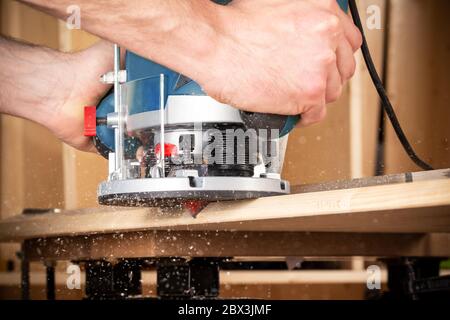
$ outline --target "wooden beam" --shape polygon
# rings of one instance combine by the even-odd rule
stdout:
[[[27,258],[33,261],[54,260],[116,259],[121,258],[171,257],[176,256],[201,257],[264,256],[324,256],[328,257],[357,256],[389,257],[410,256],[420,257],[425,256],[432,256],[443,257],[450,256],[450,234],[386,234],[364,233],[331,233],[287,232],[199,231],[142,231],[122,233],[68,237],[61,237],[26,240],[24,247]]]
[[[353,283],[358,284],[366,284],[367,278],[367,271],[337,270],[250,270],[228,270],[226,271],[220,271],[220,279],[221,285],[258,284],[283,284],[287,285],[304,284],[348,284]],[[20,272],[0,272],[0,287],[9,286],[20,286]],[[31,286],[46,286],[46,272],[30,272]],[[157,276],[156,271],[142,271],[142,283],[146,285],[151,285],[155,286],[157,283]],[[56,286],[66,286],[67,274],[60,271],[55,273]],[[382,283],[386,283],[387,279],[387,272],[382,269],[381,276]],[[81,272],[81,282],[84,283],[85,279],[85,272]]]
[[[300,193],[324,191],[344,189],[348,189],[382,185],[403,183],[434,180],[445,179],[450,179],[450,169],[442,169],[440,170],[425,171],[415,172],[411,172],[371,177],[359,178],[348,180],[342,180],[326,182],[318,184],[308,184],[293,186],[291,186],[291,193]]]
[[[258,299],[363,299],[366,285],[367,272],[360,272],[336,270],[327,270],[325,271],[270,271],[266,272],[254,271],[234,271],[220,272],[220,298],[231,298],[242,297]],[[20,273],[0,273],[0,299],[20,299]],[[56,272],[56,299],[84,299],[84,290],[69,290],[66,284],[67,274]],[[45,273],[33,272],[30,274],[31,286],[30,295],[32,300],[40,300],[45,299],[45,291],[46,277]],[[151,297],[156,297],[156,272],[145,270],[142,274],[142,296],[146,298]],[[382,288],[384,288],[386,275],[382,271]],[[81,275],[82,283],[84,283],[84,271]]]
[[[424,181],[341,190],[336,190],[263,198],[253,200],[210,203],[195,220],[183,210],[156,208],[114,208],[108,207],[92,209],[62,211],[58,213],[27,215],[9,218],[0,222],[0,241],[17,241],[27,238],[47,237],[147,230],[174,230],[227,231],[231,230],[254,231],[361,232],[421,233],[436,232],[450,232],[450,179]]]

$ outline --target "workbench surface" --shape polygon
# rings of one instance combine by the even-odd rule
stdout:
[[[76,256],[163,256],[180,255],[193,256],[278,255],[365,255],[369,256],[388,255],[450,255],[450,179],[440,179],[295,194],[251,200],[214,203],[209,204],[195,219],[182,209],[138,208],[112,208],[108,207],[17,216],[0,222],[0,241],[21,241],[25,239],[29,248],[37,248],[36,257],[54,252],[59,247],[59,255]]]

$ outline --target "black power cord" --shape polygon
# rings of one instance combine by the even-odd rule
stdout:
[[[361,32],[363,40],[361,48],[363,56],[371,78],[381,100],[381,103],[388,117],[399,140],[410,159],[418,166],[425,170],[434,170],[431,166],[420,158],[415,152],[402,129],[391,103],[388,97],[382,82],[378,74],[373,62],[367,42],[355,0],[349,0],[349,5],[352,17],[355,24]]]

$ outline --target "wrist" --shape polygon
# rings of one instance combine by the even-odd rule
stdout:
[[[151,6],[143,3],[132,8],[125,9],[130,5],[124,5],[123,9],[126,13],[120,16],[110,14],[103,19],[98,19],[85,15],[82,22],[83,27],[102,37],[118,44],[142,56],[195,79],[198,74],[205,71],[204,62],[210,60],[210,56],[216,52],[218,34],[220,34],[224,13],[224,6],[218,5],[209,0],[174,1],[168,0],[163,0]]]
[[[28,119],[45,126],[48,126],[55,109],[58,107],[60,101],[64,101],[70,93],[70,86],[72,85],[63,79],[71,73],[66,72],[70,63],[66,54],[51,49],[0,38],[0,55],[2,58],[0,61],[0,73],[5,80],[0,93],[2,99],[0,107],[1,112],[15,116]]]
[[[206,62],[211,61],[211,56],[217,53],[218,34],[220,34],[225,21],[224,17],[228,7],[216,4],[210,0],[192,0],[186,1],[172,0],[130,1],[126,0],[116,1],[112,4],[107,0],[100,0],[96,1],[80,1],[81,25],[83,29],[111,42],[116,43],[144,57],[170,68],[196,80],[199,74],[204,75]],[[55,1],[33,0],[21,0],[61,18],[67,16],[66,9],[72,2],[68,0]]]
[[[166,66],[187,76],[195,80],[201,78],[204,72],[208,72],[207,64],[217,52],[218,48],[218,43],[224,18],[224,7],[213,3],[211,0],[195,0],[191,1],[186,1],[187,5],[181,6],[178,13],[170,16],[167,23],[166,28],[163,33],[148,46],[149,50],[142,53],[147,57],[156,62]],[[143,38],[151,38],[151,34]]]

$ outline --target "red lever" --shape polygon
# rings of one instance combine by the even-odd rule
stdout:
[[[84,136],[96,136],[96,107],[94,106],[85,106],[84,109]]]
[[[164,146],[164,157],[170,157],[177,154],[177,146],[173,144],[165,143]],[[161,147],[159,143],[155,146],[155,154],[158,155],[159,155],[161,151]]]

